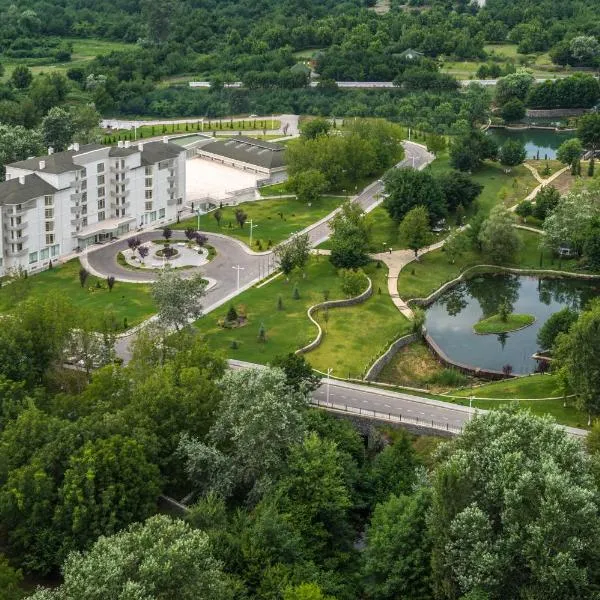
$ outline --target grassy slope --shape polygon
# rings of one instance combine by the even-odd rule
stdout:
[[[364,303],[358,305],[329,310],[329,320],[325,324],[322,315],[318,316],[319,323],[327,331],[321,346],[305,355],[314,367],[324,372],[329,368],[334,368],[333,375],[340,377],[362,378],[365,371],[388,346],[395,339],[410,332],[410,323],[396,308],[387,292],[387,269],[377,268],[374,263],[364,269],[373,282],[373,296]]]
[[[47,270],[29,278],[27,284],[25,294],[15,298],[15,289],[11,289],[11,284],[0,288],[0,311],[8,311],[18,302],[28,297],[33,298],[42,298],[49,294],[58,292],[68,296],[75,306],[88,310],[93,314],[102,314],[106,309],[114,312],[120,326],[126,317],[129,327],[139,323],[152,315],[155,311],[154,304],[150,296],[149,286],[116,282],[112,292],[108,291],[105,281],[90,275],[87,280],[84,288],[80,287],[79,278],[80,262],[75,259],[61,265],[57,265],[51,270]],[[102,284],[103,289],[95,289],[97,280]]]
[[[245,224],[244,228],[240,229],[235,219],[234,210],[239,209],[244,210],[257,227],[253,232],[253,249],[257,249],[256,241],[260,241],[263,249],[267,249],[269,239],[274,245],[288,238],[291,234],[299,231],[329,214],[342,202],[341,198],[329,197],[325,196],[310,206],[294,198],[285,198],[243,203],[235,207],[223,206],[221,226],[219,227],[213,213],[201,216],[200,229],[207,232],[220,233],[234,237],[248,244],[250,231],[249,224]],[[197,228],[197,217],[180,222],[172,227],[176,229]],[[277,213],[283,213],[283,218]]]

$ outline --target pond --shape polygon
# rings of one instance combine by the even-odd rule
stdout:
[[[546,279],[529,276],[499,275],[483,275],[458,284],[438,298],[426,311],[426,327],[429,334],[451,360],[476,367],[500,371],[504,365],[511,364],[514,373],[525,374],[533,372],[537,362],[530,357],[538,350],[536,339],[539,329],[552,314],[565,307],[580,310],[591,299],[600,294],[600,281],[596,282],[574,279]],[[473,325],[482,318],[496,313],[502,299],[507,299],[512,308],[512,312],[530,314],[536,317],[536,322],[527,328],[507,334],[478,335],[473,332]]]
[[[489,134],[502,146],[508,139],[518,140],[524,143],[527,154],[527,158],[534,159],[538,157],[538,151],[540,159],[555,159],[558,147],[565,141],[575,136],[575,131],[560,131],[541,129],[525,129],[517,131],[504,129],[490,129]]]

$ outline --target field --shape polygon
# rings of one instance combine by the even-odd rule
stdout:
[[[504,333],[520,329],[530,325],[536,320],[534,316],[526,314],[510,314],[505,321],[497,314],[480,321],[475,324],[473,328],[476,333],[484,335],[489,334],[495,334]]]
[[[107,311],[113,312],[118,323],[122,329],[126,319],[128,328],[135,325],[150,317],[155,311],[154,304],[150,296],[150,286],[116,282],[111,293],[108,289],[105,281],[90,275],[82,289],[79,280],[79,272],[81,265],[76,258],[62,265],[56,265],[51,269],[30,277],[16,286],[6,285],[0,288],[0,311],[9,311],[15,304],[27,298],[41,298],[54,293],[61,293],[68,297],[76,307],[89,311],[91,315],[99,315]]]
[[[73,42],[73,50],[70,62],[54,62],[51,58],[23,59],[16,59],[0,56],[0,62],[4,65],[5,69],[4,80],[9,78],[16,65],[22,64],[29,67],[34,75],[41,72],[58,71],[64,72],[71,68],[83,67],[97,56],[107,54],[111,52],[125,50],[134,47],[134,45],[117,42],[93,39],[64,38],[64,42]]]
[[[238,239],[249,245],[250,228],[249,221],[253,220],[253,250],[265,250],[269,247],[277,244],[286,239],[292,234],[301,230],[329,214],[342,202],[341,198],[330,197],[324,196],[310,207],[295,198],[284,198],[242,203],[235,207],[225,206],[221,209],[222,217],[220,227],[215,218],[213,212],[202,216],[200,222],[200,229],[206,232],[221,233]],[[172,226],[175,229],[197,228],[197,218],[193,217]],[[242,229],[235,220],[235,209],[242,209],[248,216],[248,220]]]

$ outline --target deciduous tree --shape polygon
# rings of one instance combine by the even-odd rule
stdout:
[[[508,262],[514,258],[521,245],[520,239],[514,227],[514,221],[512,215],[503,206],[497,205],[491,211],[489,216],[483,223],[478,238],[481,244],[483,252],[487,254],[492,261],[499,264]]]
[[[416,258],[420,249],[428,245],[432,239],[429,222],[429,216],[426,207],[421,205],[413,208],[406,214],[401,223],[399,229],[399,233],[402,239],[406,241],[407,246],[414,251]]]

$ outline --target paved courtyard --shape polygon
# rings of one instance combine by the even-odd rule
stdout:
[[[266,174],[258,174],[244,171],[202,158],[194,158],[187,161],[186,166],[186,199],[188,203],[208,197],[219,200],[225,199],[226,193],[255,186],[257,180],[266,178]]]

